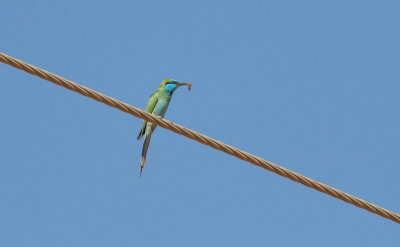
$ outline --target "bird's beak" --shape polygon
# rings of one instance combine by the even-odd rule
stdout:
[[[178,86],[187,85],[188,89],[188,90],[192,90],[191,89],[192,84],[187,82],[178,82],[177,84]]]

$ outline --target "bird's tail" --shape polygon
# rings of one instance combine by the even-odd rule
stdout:
[[[145,166],[146,162],[146,158],[147,152],[149,145],[151,137],[151,135],[146,135],[143,145],[142,152],[141,161],[141,165],[140,176],[141,178],[142,171]]]

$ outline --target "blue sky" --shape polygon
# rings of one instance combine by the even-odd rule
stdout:
[[[393,211],[400,212],[399,186],[400,64],[399,1],[113,1],[4,1],[0,10],[1,28],[0,51],[143,109],[149,97],[165,77],[193,82],[192,92],[183,87],[175,93],[166,116],[170,120]],[[139,165],[142,142],[135,140],[143,121],[4,64],[0,64],[0,79],[3,86],[0,101],[0,246],[357,246],[399,246],[400,229],[398,224],[303,186],[161,128],[153,135],[143,176],[139,180]]]

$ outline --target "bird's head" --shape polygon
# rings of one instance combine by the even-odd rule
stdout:
[[[179,82],[171,78],[166,78],[168,79],[163,80],[161,84],[160,83],[160,88],[162,88],[172,94],[178,87],[183,85],[187,85],[189,90],[191,89],[191,83],[181,82]]]

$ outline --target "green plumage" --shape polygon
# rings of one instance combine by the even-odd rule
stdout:
[[[154,114],[158,116],[164,117],[167,110],[172,97],[173,92],[181,85],[187,85],[190,91],[191,87],[191,83],[181,83],[169,78],[162,81],[162,82],[157,90],[151,95],[146,108],[146,112]],[[140,177],[146,162],[146,156],[152,134],[157,126],[152,123],[144,120],[142,127],[137,138],[139,141],[144,135],[145,137],[142,150],[141,164]]]

